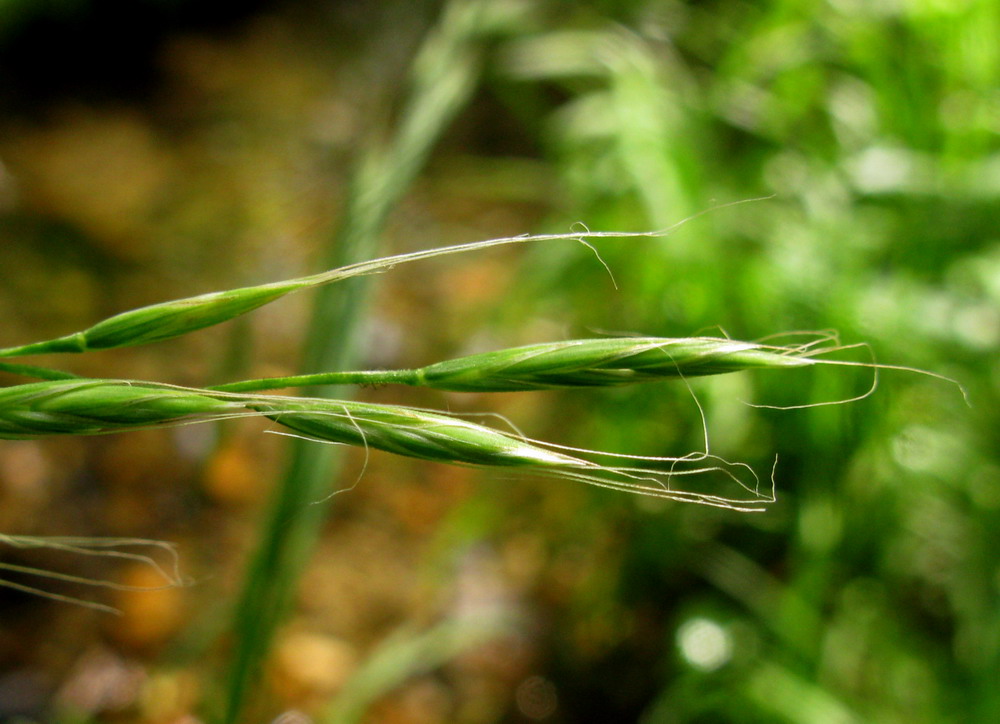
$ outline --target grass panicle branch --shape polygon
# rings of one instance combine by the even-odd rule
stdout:
[[[367,147],[359,157],[350,182],[339,229],[330,240],[326,266],[337,268],[309,279],[312,287],[383,271],[398,263],[441,255],[439,250],[366,261],[376,255],[378,241],[391,211],[417,177],[433,147],[474,92],[489,44],[524,11],[517,2],[504,14],[509,4],[492,0],[449,0],[419,47],[407,85],[407,94],[393,131]],[[329,486],[329,480],[337,474],[338,460],[330,448],[305,443],[292,445],[285,471],[272,499],[233,614],[233,643],[224,710],[217,719],[228,724],[240,720],[256,687],[275,631],[291,605],[293,593],[305,562],[320,533],[326,507],[308,505]],[[359,328],[363,317],[368,285],[361,278],[333,287],[327,286],[317,292],[301,358],[303,371],[350,369],[356,365]],[[340,396],[340,391],[324,387],[314,393],[329,397]],[[444,253],[452,253],[485,247],[467,244]]]
[[[350,264],[318,274],[278,282],[211,293],[155,304],[124,312],[104,320],[85,330],[53,339],[0,349],[0,358],[55,353],[81,353],[89,351],[141,345],[177,337],[231,320],[296,291],[324,286],[328,284],[387,271],[401,264],[510,244],[560,240],[583,242],[588,239],[611,238],[659,237],[669,234],[672,229],[648,232],[597,232],[585,231],[561,234],[521,235],[435,248],[384,257]]]
[[[485,468],[511,468],[646,495],[743,509],[772,499],[759,493],[757,479],[745,465],[732,464],[703,452],[676,458],[644,458],[555,446],[485,426],[451,415],[403,406],[317,398],[289,398],[267,395],[247,395],[117,380],[76,380],[30,383],[0,390],[0,438],[24,439],[63,435],[92,435],[223,419],[236,416],[266,416],[294,435],[312,440],[380,450],[426,461]],[[698,494],[674,489],[674,478],[715,471],[754,495],[747,499]],[[610,457],[615,461],[611,466],[598,460]]]
[[[11,363],[0,361],[0,372],[41,380],[55,380],[78,379],[79,376],[65,371],[30,365]]]

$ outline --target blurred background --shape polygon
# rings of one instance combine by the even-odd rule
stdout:
[[[701,402],[714,451],[775,477],[778,500],[763,513],[747,514],[648,499],[562,481],[469,470],[348,450],[317,495],[275,518],[290,443],[254,420],[82,439],[0,442],[0,535],[141,537],[176,543],[188,585],[155,591],[105,590],[3,570],[3,579],[113,606],[120,616],[0,587],[0,721],[181,723],[231,721],[428,723],[435,722],[1000,722],[1000,450],[996,437],[1000,368],[1000,4],[992,0],[433,1],[262,0],[203,4],[190,0],[1,0],[0,14],[0,347],[63,335],[140,305],[327,269],[373,205],[370,256],[532,232],[662,229],[725,202],[769,198],[701,213],[665,238],[597,242],[616,283],[589,251],[572,242],[523,245],[407,265],[374,279],[355,309],[350,345],[361,368],[407,367],[503,346],[607,334],[756,338],[802,330],[836,330],[845,343],[869,342],[879,362],[917,367],[960,380],[973,405],[952,385],[914,373],[882,372],[876,394],[851,404],[781,412],[745,404],[795,405],[851,398],[868,390],[872,375],[863,369],[745,373],[684,385],[547,393],[457,395],[385,388],[359,390],[358,397],[466,413],[499,412],[533,438],[621,453],[679,456],[702,446]],[[300,293],[221,327],[141,348],[31,360],[90,376],[156,380],[197,386],[300,370],[316,293]],[[15,546],[0,539],[0,562],[155,588],[163,581],[148,564]],[[300,514],[314,519],[315,534],[283,582],[254,572],[269,526],[290,529]],[[287,590],[288,604],[239,685],[232,661],[255,632],[253,576],[262,588]],[[354,489],[312,506],[331,490]]]

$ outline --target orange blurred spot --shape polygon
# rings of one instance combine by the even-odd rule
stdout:
[[[275,649],[270,669],[270,677],[276,692],[287,705],[308,709],[318,706],[328,700],[332,694],[341,688],[357,665],[357,653],[351,645],[339,639],[319,633],[301,631],[286,634],[280,638]]]
[[[223,503],[242,505],[260,500],[267,476],[262,474],[258,460],[252,453],[247,442],[238,438],[233,438],[222,444],[209,460],[204,473],[203,483],[206,493],[212,498]]]
[[[136,564],[123,569],[119,581],[124,586],[141,590],[119,590],[114,604],[122,613],[121,618],[111,622],[110,633],[116,640],[133,649],[147,649],[155,647],[163,643],[179,630],[185,621],[184,610],[184,591],[182,587],[173,584],[154,568],[143,564]]]

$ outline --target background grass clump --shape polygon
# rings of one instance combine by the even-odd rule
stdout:
[[[122,611],[120,618],[0,588],[0,719],[157,722],[184,719],[266,721],[296,709],[320,721],[940,722],[1000,720],[997,527],[1000,513],[1000,459],[996,445],[1000,288],[997,2],[717,2],[253,3],[236,14],[185,2],[136,3],[111,25],[104,3],[78,0],[57,11],[32,3],[7,3],[0,17],[0,256],[0,348],[60,337],[128,309],[216,290],[296,278],[366,258],[527,232],[661,229],[722,202],[774,195],[696,217],[666,238],[599,244],[614,278],[578,244],[517,245],[400,267],[345,295],[293,294],[223,327],[149,345],[57,359],[84,378],[153,380],[194,387],[331,369],[407,369],[500,348],[612,334],[757,340],[782,331],[836,329],[844,342],[869,341],[879,361],[941,372],[968,387],[972,410],[950,386],[922,376],[883,373],[878,394],[855,404],[779,412],[741,403],[788,405],[852,398],[868,390],[870,374],[822,366],[691,380],[715,453],[769,472],[776,452],[778,501],[756,516],[630,496],[556,480],[485,473],[358,451],[340,456],[340,474],[307,481],[300,469],[324,469],[253,419],[89,438],[27,439],[0,443],[0,532],[9,536],[96,536],[176,542],[190,586],[150,592],[163,581],[146,561],[0,543],[0,562],[118,582],[101,601]],[[665,457],[702,447],[702,418],[685,385],[659,384],[589,390],[462,394],[388,385],[359,391],[366,403],[503,414],[529,436],[579,447]],[[51,73],[43,55],[57,37],[74,61]],[[326,365],[326,343],[347,355]],[[351,493],[310,505],[358,481]],[[57,590],[82,595],[68,579]],[[125,19],[133,34],[110,31]]]

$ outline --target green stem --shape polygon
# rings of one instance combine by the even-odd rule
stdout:
[[[488,2],[456,0],[447,6],[439,23],[426,40],[414,65],[413,89],[398,131],[389,146],[372,149],[362,160],[352,184],[343,223],[325,266],[341,267],[375,256],[376,240],[390,212],[421,169],[434,142],[471,95],[478,79],[484,26],[481,16]],[[271,504],[258,547],[250,563],[244,587],[234,613],[234,643],[223,723],[232,724],[244,718],[275,632],[290,607],[300,573],[311,552],[328,507],[309,504],[326,496],[338,467],[333,445],[293,444],[288,468]],[[358,339],[356,333],[366,298],[365,278],[356,278],[339,285],[319,289],[302,364],[307,369],[341,370],[352,366]],[[323,386],[311,394],[320,395],[333,391]]]
[[[0,357],[11,357],[55,353],[79,353],[85,351],[86,345],[83,336],[79,333],[75,333],[60,338],[27,344],[15,347],[0,349]]]
[[[23,376],[44,380],[76,379],[79,376],[68,372],[35,366],[4,362],[0,362],[0,371]]]
[[[255,379],[217,385],[206,389],[224,392],[253,392],[293,387],[311,387],[333,385],[363,385],[378,386],[392,384],[404,384],[415,385],[419,383],[418,370],[372,370],[368,371],[355,371],[333,372]]]

